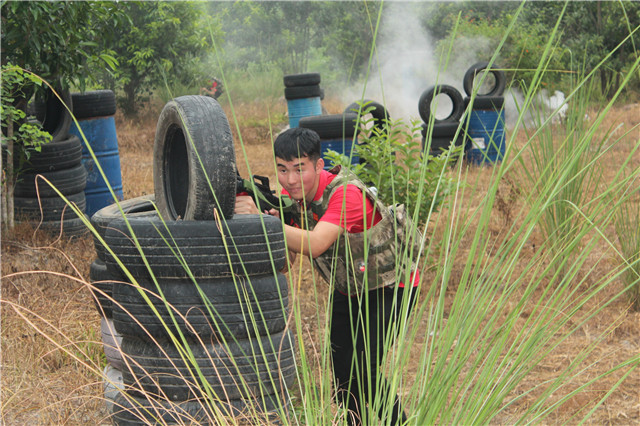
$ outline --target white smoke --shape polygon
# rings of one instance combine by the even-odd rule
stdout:
[[[383,16],[378,37],[376,56],[373,60],[368,81],[360,83],[342,92],[342,100],[346,105],[363,98],[373,100],[384,104],[393,119],[401,118],[407,122],[412,119],[419,119],[418,108],[418,101],[423,91],[436,84],[448,84],[458,89],[463,96],[462,81],[465,72],[477,59],[473,50],[462,54],[458,51],[450,56],[449,64],[441,63],[436,51],[436,44],[426,31],[422,28],[419,17],[415,10],[416,3],[390,3]],[[450,103],[444,95],[437,98],[442,108],[450,108]]]
[[[544,89],[531,99],[530,105],[525,105],[525,97],[519,90],[511,89],[505,92],[505,125],[509,130],[515,127],[519,116],[523,125],[527,127],[536,127],[550,119],[552,124],[557,124],[563,122],[566,117],[569,105],[565,98],[564,93],[556,90],[552,96],[549,96],[548,91]]]
[[[464,98],[466,94],[463,89],[464,74],[471,66],[480,61],[487,61],[491,58],[492,50],[489,40],[481,37],[459,37],[449,52],[439,53],[436,49],[436,43],[421,26],[420,15],[415,7],[420,3],[408,2],[397,3],[393,2],[388,4],[382,19],[376,47],[377,49],[368,79],[341,92],[341,99],[345,105],[364,98],[373,100],[385,105],[392,119],[402,118],[407,124],[411,119],[419,120],[418,101],[424,91],[435,84],[445,84],[455,87]],[[554,122],[560,121],[565,117],[568,106],[562,92],[556,91],[551,97],[544,89],[535,98],[532,107],[527,110],[524,118],[529,125],[553,115]],[[524,101],[523,95],[514,90],[508,90],[504,93],[506,126],[512,128],[521,112]],[[436,117],[441,118],[441,109],[445,110],[444,116],[448,115],[452,105],[446,96],[437,97],[439,106]]]

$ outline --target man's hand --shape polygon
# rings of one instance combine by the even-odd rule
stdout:
[[[254,201],[251,196],[236,196],[235,209],[235,214],[260,214]]]

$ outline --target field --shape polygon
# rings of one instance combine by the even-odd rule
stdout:
[[[18,225],[15,229],[2,232],[2,353],[1,423],[5,425],[91,425],[108,423],[102,392],[102,382],[97,372],[102,371],[105,361],[100,339],[100,319],[88,290],[89,266],[95,257],[91,235],[70,239],[45,234],[28,226]],[[541,360],[512,393],[521,397],[495,417],[495,424],[513,424],[543,390],[538,385],[554,380],[568,364],[579,359],[578,369],[585,369],[578,381],[567,378],[560,391],[547,397],[550,404],[640,352],[640,313],[630,310],[628,300],[621,296],[607,304],[594,317],[587,317],[590,310],[621,292],[623,283],[614,281],[572,316],[559,332],[581,325]],[[545,424],[572,424],[593,408],[589,423],[627,425],[640,423],[640,375],[637,369],[626,377],[627,368],[621,368],[574,394],[544,420]],[[233,105],[239,128],[232,125],[239,172],[245,177],[251,174],[266,175],[276,182],[271,156],[270,138],[281,129],[286,106],[281,102],[266,108],[259,103]],[[152,157],[156,120],[162,105],[148,106],[143,115],[135,119],[116,118],[125,199],[153,193]],[[512,172],[500,184],[485,238],[497,246],[508,237],[509,230],[527,211],[526,195],[529,188]],[[304,343],[310,354],[323,332],[316,317],[325,313],[315,305],[327,303],[327,292],[320,280],[315,285],[306,260],[301,270],[294,273],[302,279],[299,289],[292,288],[293,298],[299,301],[306,324]],[[576,276],[580,278],[580,292],[588,292],[597,280],[620,264],[610,247],[599,245],[588,253],[598,268],[592,271],[589,260]],[[629,130],[640,123],[640,103],[611,108],[601,128]],[[464,274],[466,251],[474,235],[461,236],[461,244],[445,290],[445,313],[454,302],[458,282]],[[464,199],[465,209],[472,210],[482,203],[485,192],[481,189],[491,180],[492,168],[465,167],[464,177],[469,184],[478,185],[472,196]],[[636,126],[634,131],[602,160],[605,181],[613,179],[621,158],[625,158],[640,139]],[[543,233],[536,229],[527,241],[513,272],[523,273],[533,255],[545,246]],[[426,315],[417,329],[426,331],[415,338],[411,350],[416,356],[429,339]],[[527,316],[536,308],[533,304],[524,309],[515,324],[516,328],[526,328]],[[323,104],[330,114],[340,112],[344,106],[328,98]],[[418,359],[408,364],[406,377],[420,377]],[[427,267],[422,285],[435,285],[436,273]],[[510,295],[515,303],[524,295],[525,288]],[[442,238],[442,228],[434,228],[431,240]],[[631,163],[640,168],[640,153],[635,152]],[[585,359],[580,359],[582,351],[590,346],[594,348]],[[267,112],[280,119],[271,124]],[[517,136],[514,143],[524,143],[524,136]],[[619,386],[608,396],[608,391],[619,381]],[[541,295],[539,290],[531,298],[534,302]],[[230,122],[233,113],[225,106]],[[607,395],[603,404],[597,403]]]

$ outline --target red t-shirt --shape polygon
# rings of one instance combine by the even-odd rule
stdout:
[[[364,195],[362,191],[356,186],[352,184],[346,184],[346,190],[342,186],[335,191],[328,204],[326,212],[317,220],[328,222],[337,225],[341,227],[350,233],[360,233],[364,231],[365,227],[365,217],[368,222],[366,229],[370,229],[374,225],[378,223],[382,218],[380,213],[377,210],[374,217],[374,206],[370,199]],[[320,200],[327,186],[337,175],[324,170],[320,173],[318,189],[312,201],[316,201]],[[414,287],[418,285],[419,277],[418,271],[415,271],[413,278]],[[287,191],[283,189],[281,194],[289,195]],[[404,284],[400,281],[399,286],[404,288]],[[363,210],[363,198],[365,202]]]

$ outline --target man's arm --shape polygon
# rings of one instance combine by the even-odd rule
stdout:
[[[323,253],[336,241],[343,231],[342,227],[331,223],[320,221],[316,225],[312,231],[305,230],[287,225],[285,225],[285,235],[288,247],[291,251],[315,258]]]
[[[311,232],[288,225],[284,224],[284,230],[288,248],[291,251],[304,254],[314,258],[322,254],[336,241],[343,231],[343,228],[338,225],[327,222],[320,221]],[[253,199],[248,196],[236,196],[235,214],[260,214]],[[275,211],[270,211],[269,214],[275,214]]]

